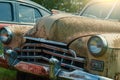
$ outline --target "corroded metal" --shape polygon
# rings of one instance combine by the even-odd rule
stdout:
[[[32,74],[43,76],[45,77],[46,76],[47,78],[48,74],[47,69],[45,67],[33,64],[24,62],[20,62],[14,66],[15,68],[23,72],[31,73]]]

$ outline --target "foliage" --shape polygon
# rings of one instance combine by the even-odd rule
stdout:
[[[16,72],[11,70],[3,69],[5,68],[0,68],[0,80],[16,80]]]
[[[53,9],[61,10],[62,11],[75,13],[80,12],[80,11],[88,1],[89,0],[32,0],[40,4],[50,10]]]

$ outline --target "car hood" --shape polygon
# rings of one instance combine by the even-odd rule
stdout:
[[[113,33],[118,33],[116,34],[120,33],[120,24],[119,22],[115,22],[103,20],[99,20],[87,18],[79,16],[69,15],[57,14],[59,15],[48,16],[50,17],[45,17],[38,22],[35,26],[35,27],[28,31],[25,35],[25,36],[40,37],[52,40],[59,41],[63,42],[68,43],[72,40],[78,37],[88,35],[104,34]]]

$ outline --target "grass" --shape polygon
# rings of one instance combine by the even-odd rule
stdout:
[[[0,67],[0,80],[16,80],[16,71],[8,70]]]

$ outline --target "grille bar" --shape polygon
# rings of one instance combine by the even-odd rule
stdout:
[[[23,50],[19,49],[16,51],[28,52],[41,52],[41,50],[39,49],[21,49]]]
[[[24,58],[22,59],[27,58],[29,58],[34,59],[34,58],[38,59],[42,59],[49,62],[49,59],[45,57],[41,56],[18,56],[18,58]],[[61,63],[61,66],[64,67],[69,67],[73,69],[75,69],[84,70],[82,68],[74,66],[75,65],[64,64],[66,63]]]
[[[84,63],[85,61],[85,59],[83,58],[79,58],[71,57],[59,54],[45,50],[33,49],[23,49],[20,51],[24,52],[42,52],[42,51],[47,54],[51,54],[49,55],[60,57],[64,59],[75,61]],[[26,58],[29,57],[27,54]],[[20,50],[21,49],[18,50],[19,52]],[[36,57],[40,57],[38,56],[36,56]],[[35,56],[34,56],[34,57],[35,57]]]
[[[49,61],[49,59],[45,57],[41,56],[19,56],[16,58],[27,58],[28,59],[29,58],[34,59],[34,58],[38,59],[42,59],[48,61]]]
[[[62,48],[58,48],[58,47],[45,44],[40,43],[42,44],[35,43],[31,44],[32,43],[28,43],[23,46],[35,47],[33,46],[38,47],[43,47],[56,50],[57,51],[61,51],[65,53],[70,53],[70,51],[66,49]]]
[[[45,40],[44,38],[37,38],[27,37],[23,37],[29,40],[37,41],[43,43],[48,44],[52,44],[60,46],[67,46],[67,44],[60,42],[53,41],[49,40]]]
[[[75,61],[81,62],[84,63],[85,59],[83,58],[76,58],[72,57],[74,58],[71,57],[58,54],[45,50],[43,50],[43,52],[51,55],[60,57],[64,59]]]

